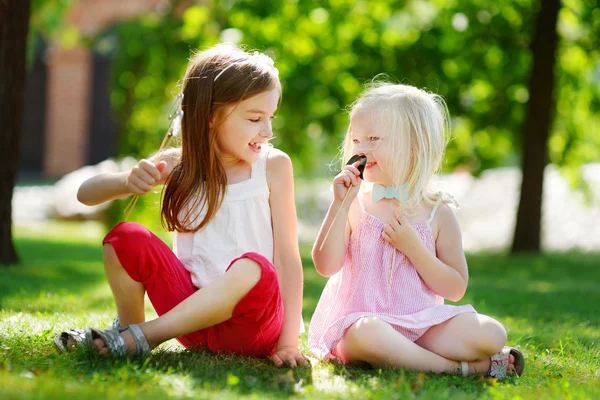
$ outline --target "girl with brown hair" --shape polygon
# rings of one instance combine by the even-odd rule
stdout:
[[[147,356],[152,348],[173,337],[186,347],[206,347],[215,353],[235,353],[243,356],[270,357],[276,366],[306,364],[306,359],[298,353],[298,340],[301,318],[303,276],[298,246],[292,165],[289,156],[267,144],[273,134],[271,123],[281,98],[281,86],[272,59],[261,53],[248,53],[235,46],[220,44],[196,55],[190,61],[183,80],[181,111],[181,147],[139,162],[130,172],[97,175],[82,184],[77,198],[86,205],[93,205],[132,194],[143,195],[157,185],[164,185],[161,215],[164,228],[174,232],[173,251],[145,227],[131,222],[119,223],[103,240],[105,272],[117,306],[118,322],[111,328],[64,332],[55,339],[58,348],[64,350],[74,343],[82,343],[104,354],[120,356],[135,355]],[[159,317],[145,323],[144,300],[146,292]]]

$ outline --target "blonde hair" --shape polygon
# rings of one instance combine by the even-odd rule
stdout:
[[[351,105],[350,118],[359,113],[367,117],[376,132],[388,132],[384,144],[388,152],[386,168],[389,172],[393,186],[406,184],[409,191],[408,199],[402,205],[402,209],[414,209],[422,203],[434,204],[438,197],[429,187],[431,179],[440,168],[446,146],[448,142],[450,129],[449,113],[445,102],[441,96],[407,85],[375,82]],[[343,161],[352,157],[352,127],[350,125],[343,144]]]

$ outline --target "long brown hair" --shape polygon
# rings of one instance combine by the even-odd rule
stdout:
[[[281,92],[281,88],[276,69],[269,62],[267,57],[258,53],[250,54],[233,45],[220,44],[193,56],[190,60],[182,84],[183,99],[182,104],[183,115],[181,137],[182,149],[180,162],[175,166],[168,179],[164,188],[161,215],[163,227],[169,231],[188,232],[195,232],[203,228],[212,220],[223,201],[227,188],[227,180],[217,140],[218,127],[226,118],[225,111],[228,106],[234,106],[241,101],[276,88]],[[198,222],[199,217],[203,214],[202,220]],[[208,126],[212,118],[213,124]]]

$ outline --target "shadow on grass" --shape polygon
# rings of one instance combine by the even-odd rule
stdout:
[[[172,395],[174,391],[191,396],[201,394],[206,395],[212,393],[220,395],[251,395],[257,398],[289,397],[312,383],[312,367],[276,368],[269,359],[244,358],[233,355],[214,355],[209,350],[193,350],[180,351],[164,350],[156,350],[148,360],[105,360],[87,351],[57,357],[57,361],[63,366],[60,370],[68,376],[79,376],[81,381],[92,382],[99,379],[104,383],[125,384],[135,384],[142,395],[146,390],[150,393],[160,390]]]
[[[388,368],[373,368],[367,365],[362,366],[341,364],[336,361],[329,361],[325,363],[334,376],[338,376],[347,382],[351,383],[366,392],[373,390],[377,391],[378,398],[414,398],[417,394],[435,393],[437,398],[459,398],[467,395],[472,398],[479,398],[489,389],[488,380],[480,376],[474,376],[465,378],[446,374],[426,373]]]
[[[13,311],[19,311],[24,308],[30,311],[47,311],[43,299],[51,297],[56,294],[67,294],[72,297],[86,296],[88,289],[104,280],[104,272],[102,266],[101,246],[79,243],[75,244],[23,238],[16,241],[17,249],[21,257],[21,264],[7,267],[1,270],[2,278],[0,282],[0,309],[9,309]]]

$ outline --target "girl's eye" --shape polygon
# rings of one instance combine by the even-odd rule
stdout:
[[[380,141],[380,137],[376,137],[372,136],[374,137],[369,137],[369,141],[374,142],[378,141],[379,139]]]
[[[359,141],[357,139],[353,139],[352,142],[355,144],[359,144]]]
[[[248,120],[254,123],[260,122],[261,120],[261,118],[256,118],[258,119],[250,119]],[[268,119],[273,120],[277,117],[276,116],[272,116]]]

